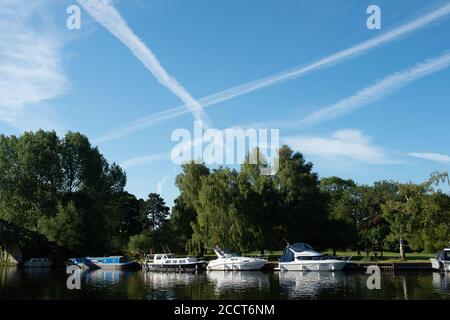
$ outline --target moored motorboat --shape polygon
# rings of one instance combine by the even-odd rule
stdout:
[[[194,257],[177,257],[172,254],[154,254],[152,255],[147,255],[143,265],[143,269],[147,271],[153,270],[154,271],[197,271],[205,269],[205,261]]]
[[[52,266],[52,261],[48,258],[32,258],[23,263],[23,267],[30,268],[48,268]]]
[[[262,269],[267,262],[267,258],[255,257],[245,257],[230,253],[225,250],[216,247],[213,250],[218,258],[209,262],[207,266],[207,270],[216,271],[239,271],[254,270],[258,270]]]
[[[274,270],[285,271],[340,271],[347,265],[350,259],[346,260],[341,260],[337,258],[329,257],[325,256],[318,252],[313,250],[311,246],[305,243],[296,243],[292,245],[287,245],[279,262],[278,267]]]
[[[445,248],[439,252],[435,258],[430,258],[431,264],[433,269],[437,270],[450,271],[450,248]]]
[[[111,256],[107,257],[97,257],[75,258],[69,259],[69,265],[77,265],[81,269],[85,270],[90,269],[100,269],[98,268],[104,269],[121,270],[136,269],[140,269],[141,265],[134,261],[129,261],[127,257],[123,256]]]
[[[67,267],[72,266],[76,266],[80,269],[85,270],[93,270],[101,268],[95,264],[90,260],[87,258],[70,258],[67,263]]]

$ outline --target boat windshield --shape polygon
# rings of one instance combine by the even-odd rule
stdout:
[[[445,261],[450,261],[450,250],[443,250],[439,252],[438,256],[438,260]]]
[[[223,257],[227,257],[227,258],[231,257],[235,257],[239,256],[238,254],[232,253],[229,251],[228,250],[219,248],[215,248],[215,250],[219,256]]]
[[[282,262],[290,262],[294,260],[294,252],[298,253],[300,252],[312,250],[314,249],[308,244],[304,243],[296,243],[292,245],[289,245],[286,247],[280,260]]]

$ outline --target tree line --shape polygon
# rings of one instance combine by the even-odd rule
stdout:
[[[40,130],[36,132],[27,132],[18,137],[0,135],[0,219],[44,236],[50,241],[66,249],[67,254],[71,256],[80,256],[110,254],[120,254],[127,250],[130,238],[145,232],[152,234],[162,224],[160,215],[168,215],[170,209],[163,204],[155,210],[153,203],[160,204],[165,202],[156,194],[150,194],[146,202],[125,191],[126,174],[116,163],[109,164],[97,148],[92,146],[87,137],[79,133],[69,132],[61,139],[54,133]],[[161,242],[165,239],[155,239]]]
[[[398,251],[403,260],[407,250],[434,252],[447,246],[450,240],[450,195],[437,187],[449,183],[448,173],[433,173],[427,181],[418,184],[389,181],[380,181],[370,185],[359,185],[353,180],[336,177],[319,178],[311,163],[306,161],[301,153],[295,152],[285,145],[279,150],[279,171],[273,176],[261,175],[256,164],[243,163],[239,171],[223,168],[212,170],[201,164],[184,164],[182,173],[175,180],[180,192],[173,208],[170,221],[178,250],[184,247],[189,252],[201,255],[206,248],[218,245],[239,252],[279,250],[288,242],[306,242],[320,249],[353,250],[367,254],[374,251]]]
[[[118,254],[138,255],[152,251],[158,252],[169,249],[203,256],[206,249],[217,245],[239,252],[279,250],[288,242],[306,242],[320,249],[344,250],[349,249],[368,253],[372,251],[398,250],[403,258],[407,250],[435,251],[447,245],[450,237],[450,195],[437,187],[448,182],[448,173],[435,173],[426,181],[420,184],[380,181],[370,185],[360,185],[353,181],[336,177],[320,178],[313,170],[313,164],[306,161],[302,154],[284,146],[279,150],[279,170],[273,176],[261,175],[259,167],[265,162],[262,158],[259,164],[250,164],[249,158],[259,154],[255,149],[238,170],[222,167],[212,170],[203,164],[185,163],[175,181],[179,194],[171,211],[159,194],[150,193],[146,199],[139,199],[125,191],[126,174],[116,163],[109,164],[96,147],[82,134],[70,132],[60,139],[55,132],[27,132],[18,137],[0,135],[0,219],[41,234],[51,241],[66,249],[71,256]]]

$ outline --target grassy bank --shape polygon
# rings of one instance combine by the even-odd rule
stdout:
[[[381,262],[390,263],[401,262],[399,256],[399,252],[384,252],[382,257],[379,252],[371,253],[367,257],[365,252],[361,252],[359,257],[357,251],[338,251],[335,256],[342,257],[352,257],[350,261],[357,262]],[[433,253],[422,253],[412,252],[406,254],[407,259],[405,262],[411,263],[418,262],[429,262],[431,257],[433,257],[437,254]],[[277,262],[282,255],[284,251],[268,251],[267,253],[269,262]],[[211,260],[216,259],[216,255],[209,253],[203,256],[207,260]],[[244,256],[260,256],[259,252],[250,252],[241,254]],[[332,255],[332,250],[327,250],[322,253],[325,255]],[[179,253],[181,254],[176,254],[177,257],[183,257],[188,254]],[[143,262],[143,259],[138,259],[139,261]]]

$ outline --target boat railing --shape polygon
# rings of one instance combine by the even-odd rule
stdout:
[[[337,260],[347,261],[347,262],[351,260],[352,256],[348,257],[342,256],[322,256],[320,260],[324,260],[328,259]]]
[[[269,256],[268,254],[263,254],[261,255],[250,255],[247,257],[251,258],[255,258],[264,260],[268,260]]]

